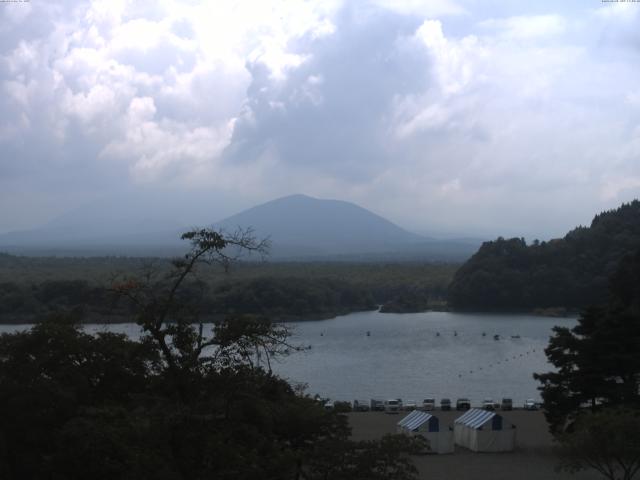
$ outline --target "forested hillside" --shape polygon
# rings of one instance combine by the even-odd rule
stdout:
[[[449,302],[455,309],[512,310],[527,310],[559,307],[564,309],[575,310],[606,300],[608,289],[608,278],[615,270],[622,258],[640,248],[640,202],[635,200],[616,209],[596,215],[589,227],[578,227],[568,233],[564,238],[543,242],[535,241],[528,246],[524,239],[515,238],[509,239],[499,238],[494,241],[484,243],[476,254],[457,271],[449,288]]]

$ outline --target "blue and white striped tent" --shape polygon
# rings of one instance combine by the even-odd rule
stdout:
[[[420,435],[427,441],[428,451],[434,453],[452,453],[454,449],[453,438],[453,433],[451,428],[443,428],[441,431],[439,419],[435,416],[426,412],[414,410],[397,423],[397,429],[399,433],[404,433],[410,435]]]
[[[422,427],[426,427],[429,432],[439,432],[439,422],[438,418],[428,413],[416,410],[415,410],[398,422],[398,427],[412,431],[416,431]]]
[[[515,448],[516,429],[514,425],[509,422],[502,416],[493,411],[488,411],[480,409],[470,409],[465,413],[454,421],[454,433],[455,443],[461,446],[468,448],[473,451],[484,452],[500,452],[511,451]]]

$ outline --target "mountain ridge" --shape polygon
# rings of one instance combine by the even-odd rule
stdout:
[[[381,261],[387,259],[404,261],[413,259],[428,260],[460,261],[470,256],[479,243],[437,240],[410,232],[381,216],[353,203],[341,200],[320,199],[300,194],[296,194],[275,199],[249,208],[211,224],[215,228],[231,232],[239,228],[252,228],[258,238],[270,237],[272,244],[270,258],[277,260],[339,260]],[[11,253],[56,255],[61,253],[67,255],[75,251],[84,256],[108,254],[146,256],[160,256],[180,254],[187,246],[179,239],[181,234],[193,227],[160,231],[142,231],[124,234],[110,231],[108,223],[88,228],[81,223],[75,224],[67,214],[63,229],[59,222],[54,221],[38,229],[0,235],[0,249]],[[106,212],[101,218],[119,218]]]

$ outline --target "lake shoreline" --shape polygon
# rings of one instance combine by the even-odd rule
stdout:
[[[435,313],[444,313],[478,315],[501,315],[531,316],[545,318],[571,319],[579,317],[581,312],[559,308],[516,310],[457,310],[444,306],[416,311],[399,311],[385,310],[383,304],[374,308],[361,310],[347,310],[317,313],[298,316],[291,314],[266,316],[276,323],[287,323],[310,322],[330,320],[349,315],[360,313],[377,312],[384,315],[409,315]],[[79,324],[84,325],[113,325],[135,323],[133,316],[98,314],[91,312]],[[56,314],[56,311],[49,314],[39,315],[0,315],[0,325],[34,325],[46,321],[47,316]],[[192,324],[205,323],[215,323],[235,313],[217,314],[203,316],[201,321]],[[262,314],[250,314],[260,316]]]

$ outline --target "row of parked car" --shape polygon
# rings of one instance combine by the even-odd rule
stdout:
[[[365,411],[383,411],[389,413],[396,413],[400,411],[409,411],[419,409],[419,410],[430,411],[437,409],[437,403],[435,398],[425,398],[421,404],[417,404],[414,400],[409,400],[405,402],[400,398],[384,400],[372,399],[370,401],[360,400],[354,400],[353,403],[349,402],[327,402],[324,408],[331,409],[338,408],[342,410]],[[488,398],[482,401],[482,408],[488,410],[513,410],[513,400],[510,398],[502,398],[501,402],[496,402],[492,399]],[[471,409],[471,401],[467,398],[457,398],[455,405],[455,409],[460,411]],[[445,411],[452,410],[452,401],[448,398],[441,398],[439,405],[440,410]],[[535,410],[539,408],[539,403],[532,399],[527,399],[522,407],[526,410]]]

